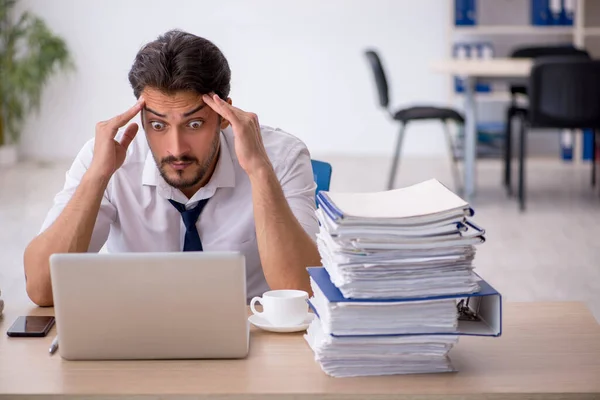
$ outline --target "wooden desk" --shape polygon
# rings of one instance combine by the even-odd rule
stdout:
[[[485,80],[522,81],[528,77],[533,64],[531,59],[494,58],[487,60],[458,60],[450,59],[437,62],[432,65],[433,72],[443,73],[453,76],[459,76],[464,77],[465,104],[464,175],[464,196],[467,201],[471,201],[475,192],[475,167],[477,138],[476,129],[476,119],[475,89],[477,81]]]
[[[582,303],[507,303],[505,309],[504,335],[499,338],[463,337],[450,354],[459,372],[447,374],[354,378],[330,378],[321,371],[301,334],[274,334],[252,329],[249,359],[241,360],[67,362],[57,355],[49,356],[47,351],[56,329],[46,338],[8,338],[4,332],[18,315],[45,315],[53,313],[53,309],[37,309],[21,295],[5,297],[7,303],[4,317],[0,322],[0,398],[14,398],[18,395],[31,398],[35,395],[44,395],[58,399],[68,396],[94,395],[93,399],[134,398],[266,399],[565,399],[600,399],[600,327]]]

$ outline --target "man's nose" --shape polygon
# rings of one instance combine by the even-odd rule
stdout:
[[[185,154],[190,150],[185,140],[183,133],[178,129],[174,127],[169,134],[168,153],[175,157],[180,157]]]

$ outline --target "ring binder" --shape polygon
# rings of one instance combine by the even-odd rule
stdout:
[[[470,302],[471,298],[467,298],[465,299],[461,299],[457,304],[458,317],[459,321],[480,321],[479,313],[479,309],[480,301],[477,302],[477,311],[470,309]]]
[[[482,235],[485,234],[485,229],[484,229],[471,220],[465,220],[464,224],[474,229],[482,234]]]
[[[333,337],[364,336],[404,336],[408,334],[401,333],[391,333],[380,335],[358,334],[348,334],[330,331],[327,327],[332,313],[323,308],[323,304],[331,304],[335,305],[344,304],[343,309],[348,311],[348,307],[357,306],[373,306],[398,303],[409,304],[415,302],[437,300],[455,299],[457,303],[458,321],[457,331],[449,332],[424,331],[407,335],[450,335],[483,336],[499,337],[502,333],[502,303],[501,294],[478,275],[480,290],[476,292],[468,294],[407,298],[387,299],[365,299],[345,298],[337,287],[332,283],[329,275],[324,267],[307,267],[311,280],[311,284],[315,297],[308,300],[309,306],[322,321],[326,331]],[[338,307],[336,312],[342,309]]]

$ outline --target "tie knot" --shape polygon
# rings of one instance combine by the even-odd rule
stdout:
[[[209,199],[200,200],[196,206],[188,210],[186,209],[184,204],[179,203],[173,200],[168,200],[180,213],[185,226],[186,230],[195,229],[195,225],[204,207],[207,203]]]

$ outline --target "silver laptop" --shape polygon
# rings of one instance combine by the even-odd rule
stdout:
[[[184,359],[245,358],[249,349],[249,327],[247,317],[245,259],[243,255],[233,252],[182,252],[178,253],[70,254],[55,254],[50,257],[50,266],[60,355],[67,360],[133,359]]]

